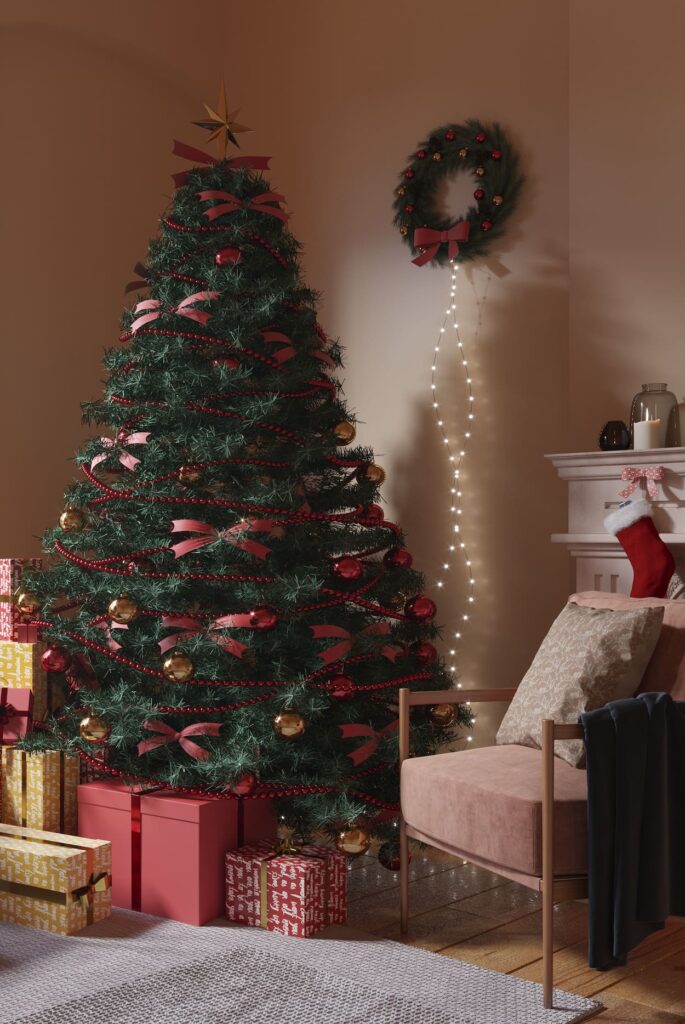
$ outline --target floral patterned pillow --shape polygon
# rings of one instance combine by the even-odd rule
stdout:
[[[643,607],[620,611],[580,606],[570,602],[555,620],[518,688],[496,736],[496,744],[516,744],[541,748],[541,720],[547,718],[566,724],[576,723],[581,713],[594,710],[613,700],[631,697],[637,690],[660,635],[664,611],[663,607]],[[555,753],[574,767],[583,767],[586,761],[583,740],[568,740],[555,743]]]

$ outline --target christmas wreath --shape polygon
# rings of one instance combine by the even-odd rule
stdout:
[[[488,126],[476,120],[469,120],[462,124],[448,124],[434,131],[419,145],[401,175],[401,183],[394,194],[395,224],[414,254],[413,262],[419,266],[432,261],[442,266],[458,256],[460,262],[485,254],[489,243],[501,234],[505,220],[512,213],[523,179],[518,170],[518,159],[498,123]],[[465,215],[456,219],[441,216],[437,206],[437,188],[445,178],[463,170],[472,172],[476,186],[473,195],[476,202],[469,207]]]

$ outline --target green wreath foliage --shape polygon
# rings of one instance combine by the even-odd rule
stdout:
[[[433,240],[437,245],[424,246],[415,242],[415,230],[426,228],[442,234],[465,222],[469,225],[456,231],[463,236],[458,241],[458,261],[462,262],[484,255],[492,241],[503,234],[505,221],[513,211],[524,179],[518,170],[518,159],[499,124],[487,125],[471,118],[462,124],[447,124],[433,131],[418,145],[401,174],[393,205],[395,212],[394,223],[419,264],[429,262],[442,266],[450,262],[449,247],[445,238]],[[441,181],[462,171],[466,171],[474,175],[474,201],[464,215],[456,218],[442,216],[438,208],[437,193]],[[468,229],[468,239],[462,238]]]

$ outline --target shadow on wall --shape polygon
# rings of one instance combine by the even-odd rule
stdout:
[[[449,513],[451,472],[436,424],[430,397],[413,407],[413,440],[389,476],[394,485],[392,500],[418,566],[426,571],[429,592],[437,598],[447,651],[456,629],[464,633],[457,658],[458,676],[464,687],[517,685],[545,633],[568,593],[567,553],[550,543],[549,534],[564,527],[567,494],[542,455],[562,448],[566,394],[567,354],[567,288],[561,281],[566,268],[560,260],[550,259],[537,278],[550,283],[520,286],[509,278],[504,288],[491,287],[475,352],[469,342],[472,330],[461,331],[476,396],[472,446],[462,465],[461,484],[463,507],[461,535],[468,548],[476,584],[476,603],[467,609],[467,577],[457,550],[453,570],[440,572],[454,534]],[[461,364],[453,352],[440,369],[439,393],[440,412],[452,436],[464,429],[467,402]],[[488,710],[483,706],[475,742],[488,742],[504,707]],[[441,591],[433,586],[439,577],[447,582]],[[466,305],[468,289],[462,287],[461,306]],[[466,610],[471,617],[467,624],[461,618]],[[472,311],[461,319],[476,320]],[[507,665],[506,678],[501,675],[501,665]],[[515,347],[508,343],[511,336],[518,339]]]

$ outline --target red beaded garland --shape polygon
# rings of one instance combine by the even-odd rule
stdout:
[[[257,778],[254,773],[247,771],[242,774],[230,787],[230,792],[237,796],[248,796],[252,794],[257,785]]]
[[[485,191],[481,188],[477,188],[473,194],[475,199],[479,201],[485,197]]]
[[[46,647],[46,649],[41,656],[41,665],[44,670],[61,673],[66,671],[71,663],[71,656],[66,649],[57,645]]]
[[[409,648],[411,654],[422,664],[429,664],[437,660],[438,653],[433,644],[427,641],[415,641]]]
[[[481,143],[485,141],[486,137],[485,133],[481,131],[474,136],[476,142]]]
[[[410,568],[413,562],[413,557],[407,549],[395,547],[388,550],[383,557],[383,561],[386,566],[396,568]]]
[[[412,620],[420,622],[428,621],[434,617],[437,611],[437,606],[430,598],[425,595],[417,595],[407,601],[404,608],[405,615]]]
[[[334,562],[332,566],[332,573],[339,578],[348,581],[354,581],[359,579],[363,574],[363,566],[362,562],[355,558],[349,557],[344,557]]]
[[[352,679],[344,675],[339,675],[332,678],[327,685],[331,696],[339,700],[345,700],[354,696],[355,690],[355,686]]]
[[[250,611],[249,616],[250,627],[259,630],[267,631],[275,627],[279,619],[278,612],[274,609],[268,606],[258,606]]]

